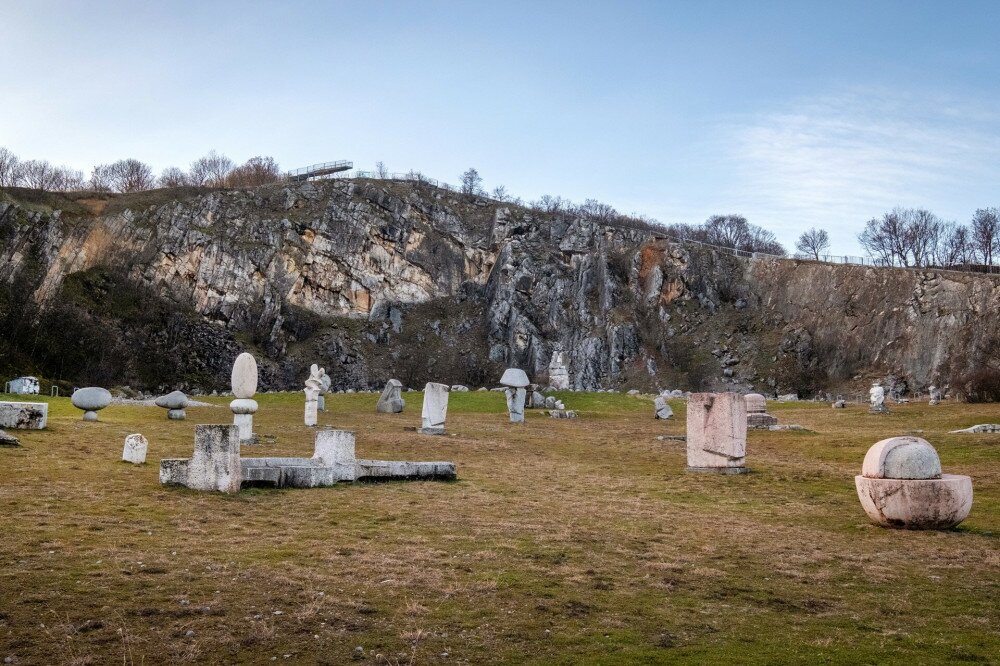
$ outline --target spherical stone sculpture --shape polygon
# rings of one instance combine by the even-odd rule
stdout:
[[[99,387],[89,387],[75,390],[71,397],[71,403],[76,407],[84,411],[83,420],[90,421],[98,421],[96,412],[106,407],[111,403],[112,399],[110,392],[103,388]]]
[[[907,436],[890,438],[878,442],[869,449],[863,463],[862,474],[855,477],[856,487],[863,508],[873,522],[884,527],[912,529],[948,529],[961,523],[968,515],[972,505],[973,494],[971,478],[967,476],[942,474],[940,460],[935,450],[927,441],[920,438]]]
[[[189,401],[186,395],[182,392],[178,390],[157,398],[154,402],[155,405],[168,410],[167,417],[172,420],[183,420],[187,417],[184,410],[188,405]]]

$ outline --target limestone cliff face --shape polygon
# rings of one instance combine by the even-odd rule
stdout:
[[[916,387],[939,381],[958,364],[975,364],[979,348],[995,332],[1000,290],[996,280],[980,276],[869,269],[787,261],[747,261],[665,241],[652,229],[617,228],[593,221],[547,214],[409,183],[333,180],[250,190],[151,193],[142,198],[119,197],[102,200],[49,201],[42,205],[21,202],[17,190],[5,194],[0,203],[0,282],[8,289],[27,289],[43,310],[69,297],[64,287],[69,277],[102,268],[118,270],[156,297],[190,310],[227,340],[215,356],[249,345],[262,357],[266,388],[299,388],[303,369],[311,362],[325,363],[336,386],[377,386],[393,375],[411,384],[429,379],[488,384],[499,367],[520,366],[542,381],[553,351],[563,350],[575,388],[593,388],[626,382],[638,385],[816,390],[864,373],[894,373]],[[187,382],[207,388],[225,386],[216,364],[202,363],[203,374]],[[127,331],[130,321],[122,317],[115,330]]]

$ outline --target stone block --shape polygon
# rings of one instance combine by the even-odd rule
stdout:
[[[424,434],[444,434],[449,394],[449,387],[443,384],[430,382],[425,385],[422,412],[422,422],[420,432]]]
[[[122,460],[134,464],[145,464],[148,447],[148,440],[141,434],[137,433],[126,436],[123,449]]]
[[[239,430],[236,426],[222,425],[196,425],[195,430],[195,442],[194,451],[188,467],[187,487],[199,490],[209,490],[234,493],[239,491],[241,479]]]
[[[0,402],[0,428],[23,429],[44,429],[47,425],[48,404],[31,402]]]
[[[745,470],[747,419],[745,401],[741,395],[733,393],[696,393],[689,396],[687,415],[687,458],[689,471],[717,471],[729,473],[739,473]]]
[[[336,430],[322,430],[316,433],[313,459],[320,461],[325,465],[344,464],[353,463],[356,458],[356,446],[355,433],[350,431]]]

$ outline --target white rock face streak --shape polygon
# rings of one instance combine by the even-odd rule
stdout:
[[[688,398],[687,415],[687,450],[688,470],[736,474],[748,471],[745,465],[747,424],[746,406],[743,396],[733,393],[694,393]]]
[[[862,474],[855,477],[856,489],[862,506],[873,523],[884,527],[914,529],[946,529],[956,526],[967,517],[972,505],[973,493],[971,477],[959,475],[942,474],[940,461],[936,451],[927,441],[917,437],[891,437],[878,442],[869,449],[863,462]]]

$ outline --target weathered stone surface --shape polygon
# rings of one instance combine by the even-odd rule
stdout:
[[[933,406],[939,404],[942,399],[942,391],[938,387],[934,386],[930,386],[928,390],[929,394],[929,405]]]
[[[134,464],[145,464],[148,447],[148,441],[142,434],[136,433],[126,436],[123,449],[122,460]]]
[[[842,409],[846,408],[846,401],[841,399],[836,401],[832,404],[832,408],[837,409]]]
[[[970,433],[974,434],[979,433],[993,433],[1000,432],[1000,424],[978,424],[980,425],[975,425],[968,428],[950,431],[950,434],[966,434]]]
[[[248,398],[239,398],[230,402],[230,407],[234,415],[234,424],[237,428],[239,441],[243,443],[249,443],[255,441],[253,430],[253,415],[258,409],[258,405],[256,401]]]
[[[0,446],[9,447],[16,447],[20,446],[20,442],[18,438],[0,429]]]
[[[757,429],[768,429],[777,425],[777,418],[770,414],[759,412],[747,413],[747,424],[748,428]]]
[[[573,410],[556,409],[549,411],[549,416],[553,418],[566,419],[572,419],[577,418],[577,412]]]
[[[16,378],[10,381],[10,393],[17,395],[37,395],[40,391],[38,378],[31,376],[25,376]]]
[[[654,402],[654,415],[655,419],[660,419],[664,420],[673,418],[674,414],[672,409],[663,395],[655,397]]]
[[[469,392],[469,388],[467,386],[461,385],[456,384],[451,386],[451,392]]]
[[[402,383],[395,379],[390,379],[387,383],[376,406],[376,411],[382,413],[401,413],[405,407],[405,400],[401,395]]]
[[[329,429],[318,431],[315,438],[313,458],[320,461],[324,465],[345,464],[353,463],[356,459],[356,453],[355,432]]]
[[[863,461],[862,476],[872,478],[909,479],[933,479],[941,477],[942,471],[939,457],[931,444],[922,438],[910,436],[899,436],[882,440],[870,447]]]
[[[766,400],[763,395],[756,393],[745,394],[744,399],[746,403],[746,407],[747,413],[766,413]]]
[[[887,406],[885,403],[885,390],[880,384],[874,384],[870,390],[870,413],[886,413],[889,411]]]
[[[207,490],[234,493],[239,491],[241,481],[239,432],[237,426],[219,425],[196,425],[195,430],[195,442],[194,451],[188,467],[186,486],[198,490]]]
[[[109,391],[100,387],[88,387],[86,388],[78,389],[71,395],[71,403],[76,407],[84,411],[83,419],[89,421],[98,421],[96,412],[106,407],[111,403],[112,397]]]
[[[31,402],[0,402],[0,428],[25,429],[43,429],[47,427],[48,404]]]
[[[967,476],[944,474],[938,479],[916,479],[912,480],[875,478],[859,475],[855,477],[856,489],[864,511],[875,524],[886,527],[912,529],[949,529],[961,523],[968,515],[972,507],[973,491],[971,478]]]
[[[249,352],[242,352],[236,359],[233,365],[231,376],[231,386],[234,397],[240,399],[248,399],[253,398],[257,390],[258,380],[258,370],[256,360]]]
[[[167,418],[170,420],[186,420],[186,413],[184,409],[170,409],[167,413]]]
[[[508,387],[522,388],[526,387],[531,383],[527,375],[523,370],[516,368],[508,368],[504,373],[500,381],[501,385]]]
[[[542,408],[545,406],[546,398],[543,393],[537,390],[533,390],[530,395],[530,408]]]
[[[178,390],[165,395],[161,396],[154,401],[155,405],[170,410],[183,410],[188,406],[189,400],[186,394]]]
[[[425,434],[444,434],[448,403],[449,389],[447,385],[432,382],[425,385],[422,412],[422,423],[420,431]]]
[[[548,367],[549,375],[549,385],[556,390],[565,390],[570,387],[570,383],[568,371],[564,358],[563,351],[554,351]]]
[[[732,473],[745,470],[747,419],[745,402],[742,395],[732,393],[694,393],[689,397],[687,412],[687,450],[688,470],[693,471],[728,471]]]
[[[513,423],[524,423],[524,410],[526,395],[526,389],[522,387],[513,388],[509,387],[505,391],[510,421]]]
[[[316,426],[318,419],[318,408],[319,388],[312,388],[307,386],[304,390],[305,395],[304,418],[304,424],[307,426]]]

